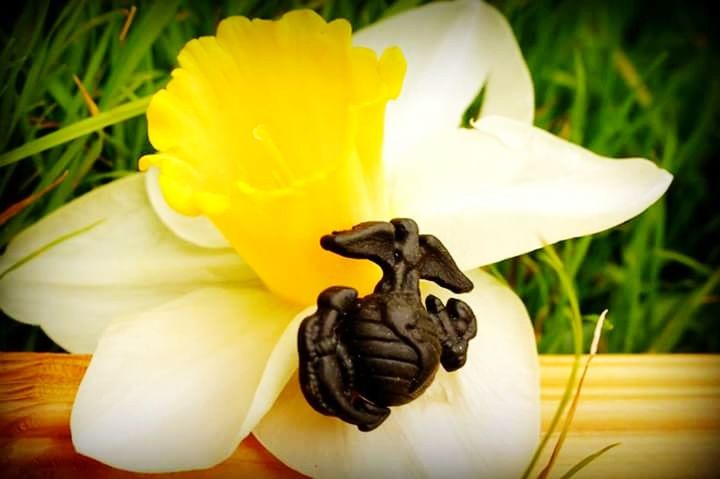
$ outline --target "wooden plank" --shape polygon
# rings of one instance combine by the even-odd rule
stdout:
[[[663,478],[718,477],[717,465],[720,460],[720,356],[702,355],[599,355],[593,361],[570,434],[552,475],[558,477],[582,458],[611,443],[623,443],[600,458],[577,476],[586,478],[641,477]],[[115,478],[146,477],[163,478],[208,477],[249,477],[272,478],[299,476],[275,459],[252,437],[245,440],[230,459],[210,470],[160,475],[142,475],[116,470],[75,453],[71,444],[68,424],[73,398],[89,360],[89,356],[21,353],[0,353],[0,476],[5,477],[46,477],[61,478],[82,477]],[[542,412],[543,430],[547,427],[565,386],[572,358],[565,356],[543,356],[542,361]]]
[[[558,477],[585,456],[615,442],[621,442],[620,446],[608,452],[578,474],[578,478],[615,478],[636,477],[659,478],[699,478],[720,477],[720,356],[696,355],[598,355],[593,361],[588,374],[571,432],[555,467],[554,477]],[[563,391],[572,359],[562,356],[541,357],[542,371],[542,407],[543,429],[547,426]]]

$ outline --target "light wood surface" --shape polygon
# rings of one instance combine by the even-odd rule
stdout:
[[[600,355],[593,359],[570,435],[550,477],[559,477],[582,458],[614,442],[623,443],[599,458],[576,476],[582,478],[673,478],[720,477],[720,356],[698,355]],[[276,460],[252,437],[245,440],[232,457],[211,470],[197,472],[162,475],[139,475],[113,469],[74,453],[70,439],[68,421],[75,392],[89,360],[89,356],[21,353],[0,353],[0,477],[105,478],[148,477],[169,477],[181,479],[188,477],[236,477],[271,478],[299,476]],[[566,356],[545,356],[541,358],[543,429],[547,427],[564,388],[572,360]],[[540,462],[544,466],[553,441]]]

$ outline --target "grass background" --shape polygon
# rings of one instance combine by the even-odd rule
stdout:
[[[493,2],[510,20],[529,66],[536,89],[536,124],[605,156],[646,156],[676,175],[668,194],[643,215],[606,233],[561,243],[556,249],[581,301],[581,310],[590,320],[607,307],[612,330],[604,335],[601,352],[720,352],[720,226],[718,181],[718,126],[720,118],[720,69],[717,59],[718,43],[712,32],[714,15],[701,4],[644,1],[578,2],[500,0]],[[78,0],[66,3],[30,1],[9,10],[0,21],[0,184],[0,249],[25,227],[75,197],[103,183],[136,170],[137,158],[151,151],[142,114],[149,95],[165,84],[181,46],[195,36],[212,34],[219,19],[234,14],[272,18],[285,11],[304,6],[315,9],[327,18],[348,17],[356,28],[423,2],[370,0],[365,2],[319,0],[312,2],[242,0],[228,1],[99,2]],[[541,251],[495,264],[488,269],[504,279],[524,299],[535,325],[540,352],[572,352],[571,305],[547,252]],[[39,329],[2,317],[0,321],[0,350],[59,350]],[[138,7],[124,41],[120,39],[131,6]],[[97,104],[100,114],[92,115],[83,96],[83,87]],[[588,343],[593,322],[587,321],[585,339]],[[27,207],[18,212],[17,203],[29,198]],[[55,189],[37,197],[61,178]]]

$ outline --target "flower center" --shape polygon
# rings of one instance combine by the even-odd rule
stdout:
[[[231,17],[220,23],[216,36],[191,40],[178,55],[180,67],[173,71],[171,82],[154,96],[148,110],[149,138],[158,153],[141,158],[139,168],[160,167],[160,188],[171,207],[186,215],[206,215],[273,292],[303,304],[311,303],[323,288],[337,284],[357,287],[364,295],[381,275],[378,269],[321,250],[318,238],[334,230],[345,229],[363,221],[386,218],[383,194],[381,152],[385,104],[399,94],[405,71],[405,59],[397,47],[387,49],[379,59],[372,50],[351,45],[351,27],[345,19],[327,23],[310,10],[290,12],[277,21]]]

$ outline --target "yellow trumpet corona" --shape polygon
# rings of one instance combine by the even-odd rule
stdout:
[[[320,249],[319,238],[326,233],[372,219],[383,219],[386,215],[381,154],[386,102],[399,96],[406,68],[404,56],[397,47],[387,48],[379,58],[372,49],[352,46],[351,25],[345,20],[326,21],[308,9],[288,13],[276,21],[231,17],[220,23],[216,35],[190,41],[179,54],[179,64],[166,88],[155,94],[147,112],[150,141],[158,152],[141,158],[140,169],[159,167],[161,190],[170,207],[185,215],[206,215],[272,291],[291,301],[308,304],[323,288],[333,284],[351,285],[367,293],[380,274],[376,267],[340,258]]]

